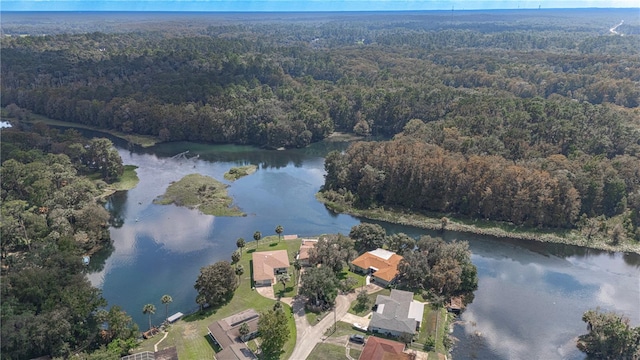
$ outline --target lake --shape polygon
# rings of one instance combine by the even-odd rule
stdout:
[[[276,225],[284,226],[284,234],[307,236],[329,233],[347,234],[361,219],[328,211],[314,196],[324,181],[324,156],[332,149],[345,149],[346,143],[319,143],[305,149],[269,151],[247,146],[198,144],[185,142],[159,145],[153,148],[128,150],[121,143],[118,148],[125,164],[137,165],[140,182],[132,191],[116,193],[106,204],[114,218],[111,234],[114,244],[112,252],[94,256],[99,270],[88,275],[94,285],[101,288],[109,304],[122,306],[144,330],[148,321],[141,309],[150,302],[158,308],[152,322],[159,323],[164,319],[165,310],[159,299],[165,294],[171,295],[170,314],[179,311],[186,313],[196,309],[194,284],[200,268],[220,260],[229,260],[238,238],[253,242],[253,233],[258,229],[264,236],[273,235]],[[475,298],[454,327],[453,335],[458,339],[452,356],[457,359],[584,359],[575,346],[575,337],[586,332],[586,325],[580,320],[584,311],[598,307],[627,315],[635,327],[640,323],[640,255],[611,253],[570,246],[501,239],[450,232],[445,232],[444,240],[469,240],[474,264],[478,267],[479,285]],[[228,189],[235,202],[248,216],[244,217],[218,217],[203,215],[194,210],[172,206],[155,205],[151,202],[164,192],[170,183],[190,173],[198,173],[213,177],[230,185]],[[233,182],[224,181],[223,174],[233,166],[258,164],[258,172]],[[380,223],[389,232],[404,232],[415,237],[426,234],[441,235],[423,229]],[[187,159],[171,157],[188,150]]]

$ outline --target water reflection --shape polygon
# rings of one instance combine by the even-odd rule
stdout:
[[[232,163],[238,166],[249,164],[253,164],[257,165],[262,169],[281,169],[291,165],[295,167],[302,167],[306,160],[312,157],[323,157],[328,151],[335,150],[344,150],[349,144],[345,142],[338,142],[314,144],[307,148],[301,149],[290,149],[279,151],[266,151],[252,146],[230,145],[217,145],[203,144],[188,142],[162,143],[152,148],[143,149],[142,147],[136,152],[154,154],[161,157],[171,157],[182,152],[189,151],[189,156],[199,156],[200,159],[212,162],[227,162]]]
[[[286,234],[313,235],[330,232],[348,233],[357,220],[347,215],[329,215],[325,207],[314,199],[315,194],[324,180],[324,158],[304,155],[304,151],[293,150],[268,152],[245,146],[208,146],[186,143],[164,144],[150,151],[141,152],[118,148],[124,163],[138,166],[137,172],[140,182],[137,187],[125,193],[119,193],[110,198],[106,206],[114,217],[111,232],[115,250],[105,263],[104,268],[89,275],[93,285],[103,288],[103,294],[111,304],[120,304],[140,325],[146,322],[140,310],[145,303],[156,303],[163,294],[170,294],[173,298],[172,309],[187,312],[196,307],[194,283],[200,268],[220,260],[229,260],[237,238],[251,239],[254,231],[259,230],[265,235],[275,234],[274,229],[279,224],[283,226]],[[162,194],[171,183],[192,172],[207,175],[229,184],[228,190],[235,203],[248,215],[244,217],[216,217],[201,214],[197,211],[171,205],[157,205],[152,201]],[[234,166],[261,162],[262,166],[256,173],[233,182],[224,181],[223,174]],[[171,156],[187,150],[190,155],[200,152],[199,158],[177,159]],[[299,158],[303,163],[294,163]]]
[[[638,271],[617,272],[623,254],[611,254],[600,252],[596,255],[573,255],[565,258],[549,254],[535,262],[531,261],[524,262],[506,258],[500,259],[474,256],[473,260],[478,268],[480,279],[476,299],[462,315],[460,325],[453,334],[465,340],[454,350],[454,357],[460,358],[545,359],[567,358],[580,359],[585,357],[575,347],[575,336],[586,332],[580,317],[584,311],[598,306],[605,310],[614,310],[629,317],[637,324],[640,319],[639,308],[640,288]],[[487,346],[478,346],[485,341]]]
[[[254,230],[270,236],[278,223],[285,228],[285,233],[304,236],[331,233],[347,234],[361,219],[333,213],[315,200],[315,194],[323,183],[324,163],[316,148],[280,151],[266,151],[244,146],[215,146],[187,143],[174,143],[143,150],[119,150],[125,163],[137,165],[140,184],[124,196],[118,194],[106,204],[115,217],[111,232],[115,249],[101,270],[89,275],[93,284],[102,287],[104,295],[111,304],[120,304],[140,324],[147,323],[141,311],[143,304],[153,303],[160,307],[159,298],[168,293],[173,297],[172,310],[187,312],[196,308],[193,284],[201,267],[219,260],[228,260],[239,237],[251,240]],[[447,241],[467,240],[473,253],[472,259],[479,271],[479,287],[474,300],[463,314],[453,333],[460,340],[453,353],[455,358],[502,359],[530,359],[585,358],[575,347],[574,337],[586,331],[580,317],[587,309],[599,307],[628,315],[636,326],[640,323],[640,257],[636,255],[614,254],[577,247],[477,236],[447,231],[443,233],[398,225],[379,223],[390,233],[403,232],[416,238],[422,235],[441,236]],[[170,183],[190,173],[200,173],[223,181],[223,174],[232,167],[246,164],[260,165],[258,172],[229,184],[228,190],[235,202],[248,216],[231,218],[206,216],[190,209],[152,204],[153,199],[162,194]],[[187,160],[171,159],[173,155],[188,150],[193,154],[200,154],[200,158]]]
[[[425,230],[380,222],[374,222],[383,226],[388,233],[404,232],[415,238],[425,235],[443,238],[447,241],[468,240],[472,254],[472,261],[478,267],[479,285],[474,300],[462,315],[454,329],[453,335],[459,339],[453,353],[453,358],[466,359],[582,359],[586,357],[575,347],[575,337],[586,332],[581,317],[586,310],[598,307],[625,315],[635,324],[640,324],[640,255],[613,253],[567,245],[497,238],[448,231],[444,232]]]
[[[124,211],[128,193],[127,191],[118,191],[112,195],[108,198],[105,207],[110,213],[109,225],[114,228],[120,228],[124,223],[126,215]]]

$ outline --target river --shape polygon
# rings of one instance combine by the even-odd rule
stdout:
[[[321,143],[302,150],[268,151],[246,146],[197,144],[184,142],[159,145],[150,149],[126,150],[124,146],[118,148],[124,163],[136,165],[140,183],[131,191],[114,194],[106,205],[116,219],[110,229],[115,248],[102,263],[96,255],[99,270],[89,274],[90,281],[102,290],[109,304],[121,305],[143,329],[148,321],[141,308],[150,302],[158,307],[152,322],[160,324],[166,311],[160,301],[162,295],[171,294],[170,314],[178,311],[189,312],[196,309],[194,283],[200,268],[220,260],[229,260],[239,236],[250,242],[256,229],[264,235],[275,235],[275,226],[282,225],[286,233],[306,236],[327,233],[346,233],[361,220],[352,216],[333,214],[313,197],[323,183],[324,156],[330,149],[344,149],[344,143]],[[634,326],[640,325],[640,256],[596,251],[578,247],[491,238],[447,231],[443,237],[449,241],[456,239],[469,241],[474,264],[478,267],[479,285],[475,298],[454,327],[453,335],[458,339],[452,356],[457,359],[584,359],[575,346],[574,337],[587,331],[581,317],[584,311],[598,307],[627,315]],[[200,173],[228,183],[230,194],[247,217],[221,217],[207,216],[185,208],[152,204],[153,199],[162,194],[170,183],[190,173]],[[231,167],[256,163],[258,172],[231,183],[222,178]],[[403,232],[416,237],[424,234],[439,235],[422,229],[381,223],[390,232]],[[170,157],[186,150],[199,158],[178,160]]]

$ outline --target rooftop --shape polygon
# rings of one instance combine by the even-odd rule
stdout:
[[[422,321],[424,308],[424,304],[413,300],[413,294],[410,292],[392,289],[390,296],[378,295],[376,299],[376,312],[373,313],[369,326],[403,333],[415,333],[417,322]]]
[[[371,268],[375,269],[375,276],[388,282],[393,280],[397,276],[398,272],[397,268],[400,261],[403,257],[387,250],[377,249],[376,250],[367,252],[352,261],[352,264],[366,270],[367,269]]]
[[[358,360],[410,360],[410,355],[403,352],[405,345],[399,342],[380,338],[374,336],[370,336]]]
[[[302,239],[302,241],[301,246],[299,251],[298,260],[308,260],[309,258],[309,253],[310,249],[314,248],[316,245],[318,241],[317,239]]]
[[[287,268],[290,266],[287,250],[275,250],[277,251],[255,252],[252,255],[253,265],[253,277],[254,281],[270,280],[274,278],[274,269],[281,268]]]
[[[216,359],[221,360],[256,359],[253,354],[239,338],[240,335],[239,330],[241,325],[246,322],[249,327],[249,331],[253,332],[257,331],[257,326],[259,315],[254,309],[248,309],[213,323],[208,326],[209,333],[215,340],[222,349],[220,352],[216,353]]]

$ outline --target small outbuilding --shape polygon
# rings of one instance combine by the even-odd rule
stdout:
[[[184,314],[180,312],[178,312],[168,317],[167,320],[170,323],[172,323],[176,321],[184,316]]]

